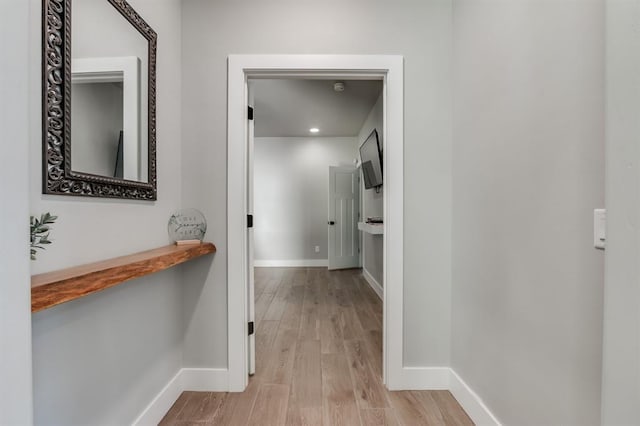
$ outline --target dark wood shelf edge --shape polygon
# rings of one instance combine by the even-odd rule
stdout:
[[[204,255],[216,252],[216,246],[210,242],[200,244],[179,246],[171,245],[107,260],[31,276],[31,308],[32,314],[88,295],[109,288],[130,280],[161,271]]]

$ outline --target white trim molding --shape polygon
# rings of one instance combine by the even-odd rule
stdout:
[[[449,390],[477,426],[501,426],[501,424],[475,392],[449,367],[403,367],[401,377],[396,379],[403,390]],[[137,426],[150,425],[157,425],[170,409],[183,391],[225,392],[229,387],[229,373],[227,369],[204,368],[182,368],[167,384],[142,412],[132,424]]]
[[[402,367],[401,374],[398,378],[397,387],[392,390],[448,390],[449,388],[451,373],[450,368],[446,367]]]
[[[184,390],[181,379],[182,371],[181,369],[148,405],[136,419],[132,424],[136,426],[153,425],[157,425],[162,419]]]
[[[453,369],[450,369],[450,380],[449,389],[454,397],[477,426],[501,426],[501,424],[481,399],[460,377]]]
[[[135,426],[157,425],[170,409],[181,394],[186,391],[225,392],[228,388],[228,369],[200,368],[182,368],[176,374],[159,393],[147,406],[132,424]]]
[[[257,267],[328,267],[328,259],[291,259],[289,260],[254,260],[254,266]]]
[[[182,368],[181,373],[181,379],[184,390],[192,391],[211,392],[226,392],[229,388],[229,375],[227,369],[213,368]]]
[[[362,271],[363,277],[378,296],[381,300],[383,300],[384,294],[384,290],[381,284],[377,282],[377,281],[363,266]]]
[[[383,260],[384,264],[383,333],[383,380],[389,389],[400,389],[403,366],[403,318],[404,156],[403,122],[404,118],[404,72],[403,57],[396,55],[229,55],[228,61],[227,221],[228,369],[230,391],[243,391],[248,384],[248,257],[246,215],[248,211],[247,183],[248,169],[248,79],[253,78],[278,78],[378,79],[383,81],[383,161],[385,168]]]
[[[449,390],[454,397],[477,426],[501,426],[501,424],[481,399],[460,377],[454,370],[448,367],[404,367],[398,384],[400,389],[405,390]]]

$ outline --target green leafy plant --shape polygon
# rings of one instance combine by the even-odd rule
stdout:
[[[48,226],[52,224],[57,220],[57,216],[54,216],[47,212],[41,215],[40,219],[30,215],[30,246],[31,244],[30,252],[31,260],[36,260],[36,249],[44,250],[45,249],[44,245],[52,244],[49,238],[50,227]]]

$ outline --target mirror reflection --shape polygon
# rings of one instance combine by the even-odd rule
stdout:
[[[123,86],[122,81],[106,82],[86,82],[79,83],[72,81],[72,132],[74,143],[72,151],[72,163],[75,170],[104,176],[123,177],[121,164],[122,160],[123,112]]]
[[[143,182],[148,180],[148,40],[107,0],[83,0],[73,2],[72,16],[73,27],[71,49],[71,166],[72,171],[114,178]]]

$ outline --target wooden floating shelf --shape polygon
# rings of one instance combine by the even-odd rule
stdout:
[[[211,243],[203,243],[183,246],[172,245],[98,262],[32,276],[31,281],[31,301],[33,313],[118,285],[126,281],[164,270],[195,258],[215,252],[217,248]]]

